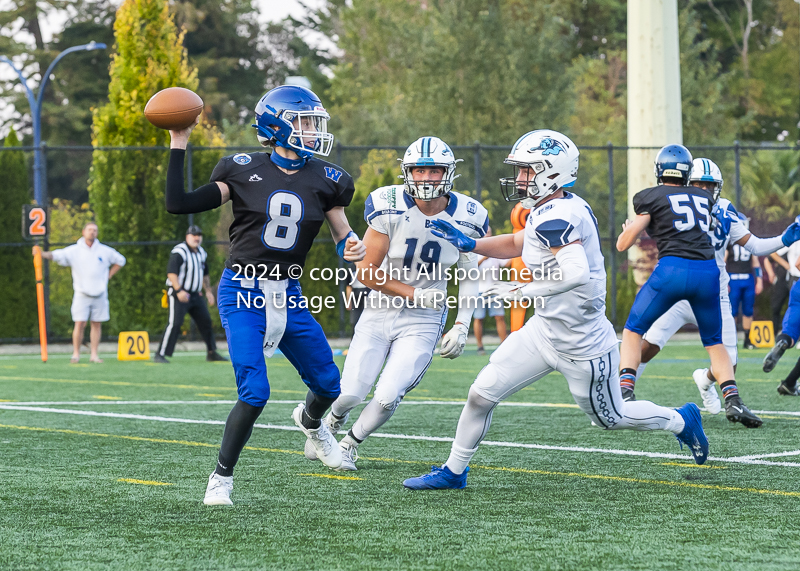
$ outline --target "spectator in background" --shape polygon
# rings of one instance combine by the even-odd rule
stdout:
[[[507,336],[507,329],[505,319],[505,310],[501,307],[493,307],[492,301],[481,298],[477,303],[473,316],[473,329],[477,344],[477,355],[485,355],[483,343],[484,320],[487,314],[495,319],[497,332],[502,342]],[[480,273],[479,292],[481,294],[495,284],[500,281],[500,268],[510,266],[511,259],[499,259],[480,256],[478,269]],[[489,238],[492,234],[492,230],[490,227],[485,235]]]
[[[90,334],[90,363],[103,363],[98,354],[102,323],[110,319],[108,295],[108,281],[126,262],[125,257],[112,248],[97,241],[98,227],[93,221],[85,225],[82,231],[82,237],[73,245],[62,249],[42,252],[43,258],[71,268],[74,294],[71,310],[74,326],[72,339],[73,343],[73,353],[70,363],[78,363],[80,358],[80,350],[87,321],[91,321]]]
[[[781,257],[777,252],[764,259],[764,267],[772,287],[770,295],[771,318],[773,325],[773,329],[776,334],[780,331],[784,305],[788,298],[791,287],[793,282],[785,252]]]
[[[171,357],[187,312],[192,316],[207,346],[207,361],[228,361],[217,353],[211,318],[207,306],[214,306],[215,298],[210,283],[206,251],[201,247],[202,239],[202,231],[197,225],[192,225],[187,229],[185,241],[173,247],[167,266],[167,280],[169,304],[169,320],[158,350],[154,356],[153,362],[165,364],[169,363],[166,357]],[[202,297],[201,289],[205,290],[206,298]]]
[[[736,244],[730,244],[725,256],[726,268],[730,278],[730,299],[734,320],[738,317],[741,306],[742,320],[742,327],[744,331],[743,349],[754,349],[749,337],[753,317],[755,297],[763,291],[762,271],[757,257],[743,247]],[[749,219],[739,212],[739,216],[744,222],[749,229]]]

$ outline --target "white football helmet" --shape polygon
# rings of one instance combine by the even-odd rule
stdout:
[[[572,187],[576,180],[579,163],[579,152],[577,146],[566,136],[556,131],[543,129],[529,132],[518,139],[504,163],[514,166],[514,176],[500,179],[501,189],[506,200],[511,201],[521,200],[525,208],[531,208],[560,189]],[[531,180],[518,182],[521,168],[531,168],[534,174]]]
[[[422,137],[409,146],[401,160],[405,191],[412,197],[427,201],[446,195],[452,190],[454,181],[459,175],[455,175],[456,163],[461,161],[461,159],[456,160],[450,147],[443,141],[436,137]],[[444,167],[444,174],[441,180],[431,181],[415,181],[412,175],[413,167]]]
[[[689,179],[690,183],[698,181],[711,182],[716,184],[713,190],[713,201],[716,203],[720,195],[723,184],[723,179],[720,168],[712,161],[705,158],[697,158],[693,160],[691,173]]]

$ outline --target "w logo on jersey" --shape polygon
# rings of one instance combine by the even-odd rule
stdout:
[[[331,167],[324,167],[326,177],[334,181],[334,182],[338,182],[341,176],[342,176],[342,172]]]
[[[530,149],[530,151],[541,150],[543,151],[542,155],[557,155],[560,153],[565,151],[561,143],[554,139],[550,138],[544,138],[540,143],[539,147],[534,147]]]

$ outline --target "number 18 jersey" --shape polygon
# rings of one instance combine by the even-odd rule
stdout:
[[[659,252],[658,257],[672,256],[695,260],[709,260],[714,258],[715,252],[707,232],[711,221],[712,192],[693,186],[675,186],[661,185],[640,191],[633,198],[634,211],[637,215],[648,214],[652,217],[646,231],[656,242]]]
[[[229,185],[234,219],[230,226],[230,254],[226,264],[227,268],[253,266],[257,277],[262,275],[271,280],[288,278],[288,267],[295,265],[303,267],[307,255],[325,219],[325,213],[335,207],[349,205],[354,192],[353,179],[340,167],[312,157],[302,169],[290,175],[279,169],[265,153],[241,153],[221,158],[211,176],[211,181],[223,182]]]

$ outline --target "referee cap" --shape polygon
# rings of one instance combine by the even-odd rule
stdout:
[[[202,235],[203,233],[200,227],[196,225],[193,225],[189,226],[186,232],[187,235]]]

